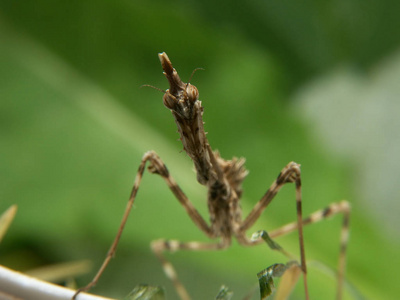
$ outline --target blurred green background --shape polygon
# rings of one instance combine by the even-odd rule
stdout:
[[[170,112],[162,104],[162,93],[150,88],[140,88],[144,83],[163,89],[168,87],[156,54],[165,50],[185,82],[194,68],[203,67],[205,71],[197,71],[191,82],[198,87],[203,102],[205,126],[212,147],[220,150],[222,157],[245,156],[250,173],[244,184],[243,208],[245,216],[289,161],[301,163],[305,215],[344,198],[352,203],[351,236],[348,252],[347,278],[366,299],[395,299],[400,293],[397,275],[400,266],[399,201],[398,185],[400,162],[399,113],[400,79],[400,2],[355,0],[321,1],[92,1],[10,1],[0,0],[0,212],[16,203],[19,209],[15,220],[0,248],[0,264],[22,271],[56,263],[88,259],[93,261],[92,273],[76,278],[80,287],[89,281],[104,257],[117,230],[142,154],[148,150],[155,150],[165,162],[173,176],[207,220],[206,190],[197,184],[190,160],[182,150]],[[160,177],[146,173],[116,256],[92,293],[121,298],[140,282],[164,286],[169,299],[177,299],[174,290],[149,248],[150,241],[159,238],[208,241],[191,222]],[[257,284],[256,273],[274,263],[285,262],[286,258],[269,250],[266,246],[243,248],[235,243],[229,250],[215,253],[177,253],[168,256],[194,299],[213,299],[222,284],[228,285],[238,300]],[[336,268],[341,217],[305,228],[306,257]],[[259,229],[271,230],[295,219],[294,187],[289,185],[282,190],[249,234]],[[317,268],[309,268],[310,299],[334,299],[335,281]],[[298,253],[297,234],[277,239],[288,252]],[[302,284],[298,284],[292,299],[304,299]],[[347,292],[346,299],[356,299]]]

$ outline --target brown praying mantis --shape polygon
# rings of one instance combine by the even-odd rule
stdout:
[[[246,218],[242,218],[242,211],[240,205],[240,199],[242,192],[241,185],[248,172],[244,168],[245,158],[235,158],[227,161],[221,157],[218,151],[213,151],[207,139],[203,124],[203,110],[202,103],[199,99],[198,89],[190,83],[184,83],[172,65],[166,53],[159,53],[159,58],[166,77],[169,83],[169,88],[164,92],[163,103],[171,112],[175,120],[185,152],[193,161],[197,176],[197,181],[208,189],[207,202],[210,219],[209,223],[202,217],[170,174],[166,166],[158,155],[153,151],[146,152],[143,157],[139,166],[129,200],[120,225],[118,232],[102,265],[92,281],[86,286],[77,290],[73,298],[74,300],[81,291],[87,291],[96,284],[115,252],[129,214],[136,197],[147,163],[149,172],[161,176],[196,226],[209,238],[216,241],[207,243],[193,241],[187,242],[161,239],[151,242],[151,248],[161,263],[165,273],[172,281],[181,300],[187,300],[191,299],[186,289],[178,277],[174,267],[165,257],[164,252],[174,252],[180,250],[191,250],[198,251],[227,249],[230,245],[233,237],[243,246],[252,246],[267,242],[270,248],[280,251],[288,256],[290,255],[271,239],[298,230],[300,261],[298,265],[303,275],[305,299],[309,299],[307,280],[307,268],[305,254],[303,231],[303,226],[318,222],[326,218],[339,213],[343,214],[343,222],[340,237],[340,250],[337,277],[337,300],[342,298],[349,228],[350,206],[347,201],[333,203],[324,209],[318,211],[303,219],[302,214],[301,179],[300,165],[292,161],[285,166],[267,191],[250,212]],[[271,202],[282,187],[288,183],[294,183],[297,220],[267,233],[264,231],[250,238],[245,234],[252,226]],[[268,272],[275,270],[269,267]]]

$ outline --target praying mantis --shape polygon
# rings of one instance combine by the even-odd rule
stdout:
[[[347,247],[349,234],[350,204],[346,201],[337,202],[304,218],[302,213],[301,178],[300,164],[293,162],[288,163],[280,172],[276,179],[247,216],[243,219],[240,203],[242,192],[241,184],[248,173],[244,166],[246,159],[233,157],[230,161],[223,159],[218,151],[214,151],[209,143],[204,130],[203,113],[204,109],[200,100],[198,90],[194,85],[182,81],[167,55],[164,51],[158,55],[165,75],[169,83],[169,89],[163,92],[163,103],[171,112],[176,124],[184,150],[194,163],[197,181],[208,189],[207,200],[209,215],[208,223],[194,206],[171,175],[161,158],[153,151],[149,151],[144,154],[140,163],[128,203],[121,222],[118,232],[105,260],[94,278],[88,285],[78,290],[73,297],[74,300],[81,291],[87,291],[96,284],[115,252],[129,214],[134,203],[147,163],[149,172],[162,177],[173,194],[183,207],[194,224],[212,241],[207,243],[194,241],[184,242],[173,240],[159,239],[151,243],[152,250],[161,263],[165,273],[171,279],[178,295],[183,300],[191,300],[190,295],[179,278],[175,269],[165,256],[164,252],[187,251],[199,251],[222,250],[228,248],[234,237],[242,246],[254,246],[266,242],[270,248],[277,250],[288,256],[291,256],[272,239],[298,230],[300,257],[300,263],[295,266],[303,275],[305,299],[310,299],[307,282],[307,270],[303,231],[303,227],[337,214],[343,214],[343,220],[340,238],[340,250],[337,277],[337,300],[342,299]],[[272,231],[262,231],[250,238],[246,234],[262,214],[284,185],[294,182],[297,220]],[[284,265],[274,265],[264,271],[260,276],[269,272],[282,273],[287,269]]]

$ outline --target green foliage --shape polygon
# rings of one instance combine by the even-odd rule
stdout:
[[[376,3],[355,0],[318,2],[274,1],[234,4],[224,1],[50,1],[46,0],[17,2],[1,0],[0,9],[0,212],[17,203],[19,212],[1,245],[0,263],[21,270],[52,263],[90,258],[99,266],[117,230],[141,156],[148,150],[155,150],[165,162],[172,175],[202,214],[206,217],[206,191],[197,184],[190,160],[181,150],[170,112],[163,107],[160,92],[139,86],[148,83],[162,89],[168,88],[156,54],[165,50],[185,82],[197,66],[207,70],[195,73],[192,83],[198,87],[203,102],[205,126],[212,147],[218,149],[223,157],[245,156],[250,173],[244,184],[243,210],[245,216],[287,163],[293,160],[302,165],[303,211],[307,214],[344,198],[352,202],[351,235],[348,262],[348,280],[370,299],[394,299],[400,292],[396,279],[399,245],[398,239],[389,237],[380,223],[365,211],[362,194],[354,187],[358,180],[356,167],[349,158],[337,155],[316,137],[314,129],[321,126],[299,116],[298,91],[345,63],[355,67],[363,74],[398,47],[400,34],[396,34],[400,24],[398,2],[389,0]],[[176,297],[173,288],[149,249],[150,241],[157,238],[174,238],[182,240],[207,240],[192,223],[161,179],[146,173],[116,256],[93,292],[120,298],[139,282],[165,286],[168,298]],[[269,250],[266,245],[247,250],[234,244],[231,249],[217,253],[177,253],[170,258],[194,299],[213,299],[221,284],[226,284],[239,298],[258,282],[256,274],[267,266],[285,261],[282,255]],[[304,229],[307,259],[319,260],[334,268],[337,260],[340,217]],[[295,219],[296,212],[293,186],[284,187],[252,230],[270,230]],[[310,293],[312,299],[334,299],[335,281],[309,267]],[[277,241],[289,253],[298,253],[297,236],[293,234]],[[292,299],[303,298],[302,287],[298,285]],[[93,274],[79,279],[79,285],[86,284]],[[317,114],[320,106],[312,106]]]
[[[234,293],[227,288],[228,287],[222,286],[215,299],[218,300],[230,300],[232,298],[233,294]]]
[[[275,264],[263,270],[257,274],[259,282],[260,290],[260,299],[264,300],[268,298],[272,294],[275,289],[273,278],[280,277],[291,268],[299,269],[299,264],[294,261],[284,264]]]
[[[163,288],[157,287],[146,285],[138,285],[140,286],[136,286],[128,296],[123,299],[126,300],[165,300]]]

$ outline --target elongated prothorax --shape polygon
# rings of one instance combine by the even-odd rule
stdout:
[[[171,111],[175,119],[184,149],[194,163],[197,173],[197,180],[202,184],[206,185],[211,178],[215,178],[216,175],[212,168],[208,151],[207,152],[208,142],[204,130],[202,117],[203,113],[203,108],[198,98],[199,94],[197,89],[193,84],[182,82],[177,72],[173,67],[166,53],[164,52],[159,54],[159,58],[166,77],[170,86],[166,91],[163,98],[164,105]]]

